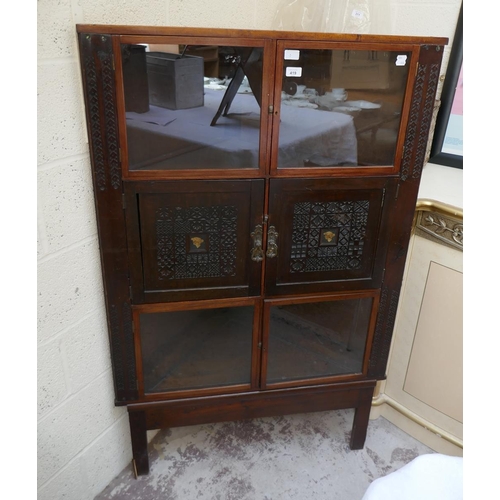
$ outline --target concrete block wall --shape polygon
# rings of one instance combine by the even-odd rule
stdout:
[[[86,500],[94,498],[131,460],[131,448],[126,409],[113,407],[113,387],[107,335],[85,120],[75,30],[75,23],[196,26],[233,28],[272,29],[274,15],[282,0],[213,1],[197,0],[110,0],[38,0],[38,69],[38,128],[37,132],[38,186],[37,252],[38,266],[38,499],[43,500]],[[391,34],[453,36],[461,0],[418,1],[388,0],[391,11]]]

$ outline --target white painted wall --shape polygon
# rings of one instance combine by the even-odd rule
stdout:
[[[113,387],[105,318],[83,101],[77,55],[75,23],[95,23],[265,29],[273,29],[273,18],[280,0],[250,0],[244,1],[200,0],[38,0],[38,131],[38,378],[38,500],[92,499],[131,461],[131,450],[126,409],[113,407]],[[443,36],[453,38],[461,0],[421,1],[417,0],[390,0],[392,30],[388,34]]]

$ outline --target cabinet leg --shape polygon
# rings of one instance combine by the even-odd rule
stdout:
[[[350,443],[350,448],[353,450],[363,449],[366,437],[369,418],[371,407],[371,397],[367,402],[363,402],[360,406],[356,408],[354,417]]]
[[[144,412],[140,411],[129,412],[129,419],[131,435],[133,458],[135,466],[135,472],[137,476],[149,474],[149,464],[147,444],[147,437],[146,416]]]

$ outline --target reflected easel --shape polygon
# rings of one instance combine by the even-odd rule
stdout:
[[[253,94],[260,108],[261,107],[262,77],[262,69],[261,52],[252,48],[239,48],[235,47],[234,50],[239,60],[237,68],[233,77],[222,99],[219,107],[211,122],[210,126],[215,126],[220,116],[227,116],[233,100],[236,95],[241,84],[246,76]]]

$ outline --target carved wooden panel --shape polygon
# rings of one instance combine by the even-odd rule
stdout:
[[[369,210],[369,200],[360,200],[358,201],[321,202],[299,202],[294,204],[292,226],[292,240],[290,260],[290,273],[357,269],[361,267]]]
[[[163,280],[196,278],[215,278],[236,276],[236,263],[238,238],[237,233],[238,209],[235,205],[211,205],[213,206],[175,207],[161,207],[155,212],[156,224],[157,254],[158,268],[158,279]]]
[[[442,46],[424,46],[422,50],[423,56],[431,60],[421,59],[418,68],[413,91],[409,120],[405,137],[404,152],[400,173],[402,181],[411,178],[416,179],[420,178],[424,163],[429,131],[431,125],[440,68]]]
[[[209,181],[167,182],[141,185],[140,192],[130,196],[131,203],[127,203],[127,209],[136,210],[137,217],[129,222],[132,255],[136,249],[134,264],[139,270],[131,274],[135,301],[173,300],[241,296],[258,293],[260,263],[255,263],[250,259],[251,243],[250,235],[256,224],[262,223],[263,211],[263,181]]]
[[[110,346],[115,386],[116,403],[120,405],[138,398],[134,343],[132,327],[132,315],[129,292],[127,242],[126,238],[125,219],[122,204],[122,189],[115,79],[115,74],[112,36],[97,34],[80,34],[79,38],[80,46],[84,96],[86,104],[87,119],[100,247],[109,331]]]
[[[399,300],[399,289],[394,289],[390,290],[385,285],[382,289],[376,325],[369,366],[369,374],[381,369],[380,363],[380,359],[388,360],[392,336],[386,335],[387,331],[392,332],[395,324],[396,313]]]
[[[423,45],[420,50],[418,68],[411,99],[410,113],[405,137],[404,152],[400,174],[400,181],[398,189],[398,197],[391,215],[391,231],[388,237],[391,243],[388,250],[384,266],[385,273],[375,333],[370,360],[369,375],[380,379],[384,378],[392,337],[407,253],[414,215],[421,173],[424,163],[436,92],[443,47],[438,45]]]
[[[393,195],[394,180],[369,178],[365,179],[317,179],[271,180],[269,225],[273,225],[278,233],[278,252],[276,258],[266,260],[266,293],[302,293],[381,286],[381,270],[376,264],[381,257],[385,243],[384,236],[386,229],[383,214]]]

